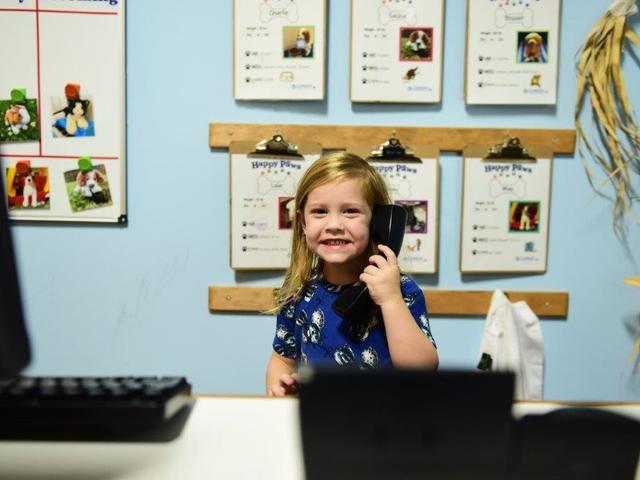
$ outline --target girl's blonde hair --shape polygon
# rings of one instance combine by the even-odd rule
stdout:
[[[276,306],[270,313],[279,312],[285,305],[300,298],[303,289],[315,270],[321,271],[322,267],[321,261],[309,249],[306,243],[306,238],[302,227],[304,220],[303,213],[310,192],[316,188],[332,182],[338,183],[346,180],[355,179],[360,180],[363,197],[372,210],[375,205],[390,204],[390,197],[384,181],[374,167],[358,156],[345,152],[337,152],[322,157],[312,164],[302,177],[298,185],[295,199],[296,215],[293,221],[293,232],[290,265],[281,287],[278,292],[276,299]],[[376,250],[372,240],[370,239],[369,250],[370,254],[374,254]]]

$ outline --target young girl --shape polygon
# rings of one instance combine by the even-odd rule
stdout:
[[[387,366],[437,369],[438,363],[436,347],[430,331],[424,296],[418,285],[410,277],[400,274],[396,256],[386,245],[373,245],[368,232],[374,205],[390,204],[390,199],[384,181],[369,163],[355,155],[339,152],[321,158],[308,169],[300,180],[295,198],[296,214],[293,225],[292,252],[290,266],[279,293],[274,311],[278,313],[272,354],[267,367],[267,391],[269,395],[281,396],[297,393],[296,371],[299,365],[351,365],[366,369]],[[376,306],[366,328],[355,335],[349,333],[342,318],[331,308],[341,289],[358,282],[365,282]]]

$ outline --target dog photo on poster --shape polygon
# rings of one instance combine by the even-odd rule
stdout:
[[[78,168],[64,172],[64,176],[67,195],[71,209],[74,212],[97,208],[110,206],[112,203],[111,196],[106,168],[105,164],[94,165],[90,157],[83,157],[78,160]]]
[[[0,100],[0,110],[3,116],[3,124],[0,128],[0,143],[32,141],[37,141],[39,137],[38,112],[38,104],[36,98],[28,98],[26,89],[22,88],[17,88],[11,90],[9,99]]]
[[[48,210],[50,206],[49,198],[50,194],[49,181],[49,168],[42,166],[32,166],[31,160],[24,159],[16,162],[15,165],[6,169],[7,201],[9,211],[22,210]]]

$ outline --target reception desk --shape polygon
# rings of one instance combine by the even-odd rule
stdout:
[[[147,480],[205,479],[252,479],[302,480],[305,476],[299,427],[298,400],[253,397],[198,396],[190,411],[184,412],[178,434],[173,440],[159,441],[163,433],[158,431],[158,438],[137,439],[121,442],[68,442],[0,441],[0,479],[44,479]],[[526,414],[545,413],[568,405],[551,402],[520,402],[513,405],[514,417],[519,418]],[[598,407],[640,419],[640,404],[618,404]]]

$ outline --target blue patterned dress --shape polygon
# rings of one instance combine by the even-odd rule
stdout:
[[[376,326],[367,333],[355,338],[346,331],[343,319],[332,308],[332,304],[344,287],[331,284],[318,275],[310,280],[299,301],[286,305],[277,316],[275,337],[273,343],[273,348],[279,355],[296,360],[297,365],[340,366],[357,366],[362,369],[377,368],[392,365],[384,324],[381,318]],[[427,338],[437,347],[431,332],[423,292],[413,279],[405,275],[401,275],[401,293],[414,319]]]

